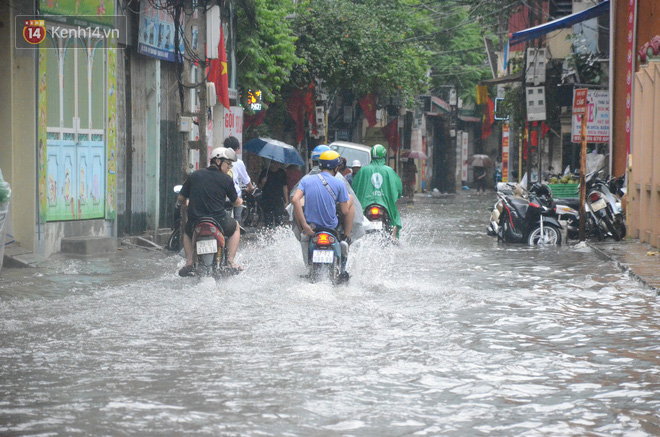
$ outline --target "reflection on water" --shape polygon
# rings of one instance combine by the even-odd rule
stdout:
[[[352,277],[348,286],[310,285],[300,275],[306,274],[297,240],[285,228],[242,247],[237,260],[247,268],[243,274],[219,282],[177,277],[178,256],[134,249],[106,259],[82,260],[58,259],[40,271],[4,270],[0,289],[0,394],[0,434],[157,434],[196,433],[210,435],[421,435],[530,434],[575,435],[658,434],[660,403],[658,304],[656,296],[596,257],[588,247],[533,248],[500,245],[484,233],[491,200],[467,197],[433,204],[418,203],[403,210],[404,227],[400,246],[384,246],[363,239],[351,248],[349,267]]]

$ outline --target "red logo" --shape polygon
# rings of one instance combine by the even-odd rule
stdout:
[[[44,20],[25,20],[24,25],[23,34],[24,38],[28,43],[33,44],[39,44],[44,40],[46,35],[45,22]]]

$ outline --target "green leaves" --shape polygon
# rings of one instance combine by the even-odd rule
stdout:
[[[294,28],[299,36],[296,54],[306,61],[305,69],[299,68],[294,73],[299,82],[306,83],[319,78],[330,91],[348,91],[358,96],[373,92],[382,95],[402,95],[405,100],[413,101],[425,88],[427,65],[430,54],[426,49],[406,36],[414,34],[418,25],[417,10],[408,6],[413,1],[367,0],[360,1],[338,0],[310,0],[300,5]]]
[[[242,90],[262,90],[262,99],[266,102],[274,102],[279,96],[281,85],[289,80],[291,69],[304,62],[295,53],[295,45],[296,39],[291,28],[291,21],[285,17],[293,11],[292,2],[284,0],[256,0],[239,2],[237,13],[237,22],[238,26],[237,41],[238,81]]]

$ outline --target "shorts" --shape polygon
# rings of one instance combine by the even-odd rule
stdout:
[[[216,217],[212,216],[218,223],[222,229],[223,235],[227,238],[231,237],[235,232],[238,226],[237,225],[237,221],[225,214],[220,220]],[[190,219],[190,217],[185,226],[185,231],[188,236],[192,238],[194,224],[200,219]]]

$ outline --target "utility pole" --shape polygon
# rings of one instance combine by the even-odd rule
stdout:
[[[187,49],[181,53],[183,66],[183,73],[179,80],[185,89],[183,96],[183,106],[180,111],[180,117],[196,118],[199,134],[199,140],[191,139],[191,131],[183,133],[183,158],[181,164],[181,175],[184,181],[188,174],[195,170],[194,162],[190,160],[190,150],[199,149],[199,168],[205,167],[208,157],[206,129],[208,124],[207,115],[206,74],[206,12],[204,7],[200,7],[197,0],[191,0],[191,4],[182,9],[194,11],[189,15],[185,15],[184,31],[185,39],[184,46],[192,52],[195,59],[186,59]],[[181,208],[182,213],[180,229],[180,236],[179,244],[182,245],[187,217],[187,208]]]
[[[188,138],[184,143],[184,160],[183,167],[185,172],[190,171],[190,163],[186,163],[189,156],[189,150],[194,149],[199,150],[199,164],[200,168],[206,167],[208,158],[207,141],[207,131],[208,119],[207,115],[206,74],[206,12],[204,7],[199,6],[196,1],[192,0],[193,14],[186,16],[185,29],[185,37],[191,51],[196,59],[184,59],[184,71],[182,80],[188,92],[184,94],[184,107],[181,111],[181,116],[189,116],[197,119],[195,123],[198,127],[199,134],[197,140]]]

